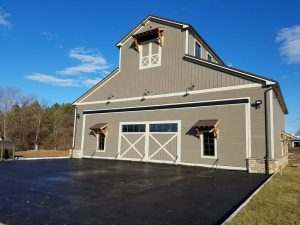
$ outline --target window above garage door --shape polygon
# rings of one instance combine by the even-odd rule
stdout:
[[[162,123],[160,124],[150,124],[150,132],[177,132],[178,130],[178,124],[176,123]]]
[[[122,125],[122,132],[132,132],[136,133],[145,132],[146,126],[145,124],[126,124]]]

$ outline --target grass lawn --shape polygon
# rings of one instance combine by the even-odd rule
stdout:
[[[232,225],[241,225],[272,224],[277,225],[300,224],[300,167],[293,167],[287,166],[283,171],[282,177],[278,172],[267,185],[250,201],[246,207],[242,209],[239,213],[229,224]]]
[[[23,156],[24,158],[28,158],[45,157],[65,157],[69,156],[69,150],[42,150],[36,151],[32,150],[28,150],[26,151],[16,151],[15,156]]]

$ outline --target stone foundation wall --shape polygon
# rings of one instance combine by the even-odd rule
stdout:
[[[265,169],[265,164],[266,160],[265,159],[249,158],[247,161],[248,172],[251,173],[260,173],[264,174],[266,172]],[[284,157],[277,159],[269,159],[269,171],[270,173],[274,173],[280,170],[285,167],[288,163],[288,156],[284,156]]]

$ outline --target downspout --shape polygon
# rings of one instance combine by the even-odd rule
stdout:
[[[72,142],[71,155],[70,157],[73,158],[73,153],[75,146],[75,142],[77,123],[77,113],[78,111],[76,106],[73,107],[75,108],[74,115],[74,122],[73,127],[74,125],[73,132],[73,138]]]
[[[269,122],[268,110],[267,93],[272,90],[273,90],[274,87],[271,85],[267,86],[264,87],[271,87],[264,91],[264,105],[265,123],[265,145],[266,149],[265,162],[265,171],[268,176],[270,174],[269,169],[269,134],[268,129],[269,131],[269,125],[268,120]]]

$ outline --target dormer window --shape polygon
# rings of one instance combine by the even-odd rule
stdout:
[[[150,43],[146,43],[140,46],[140,51],[139,68],[141,69],[145,69],[160,66],[161,64],[161,51],[162,49],[160,45],[155,42],[148,42]]]
[[[207,54],[207,61],[212,62],[212,56],[209,54]]]
[[[133,35],[136,50],[139,52],[139,69],[145,69],[160,66],[161,64],[161,56],[162,48],[164,44],[164,33],[163,35],[164,28],[157,28],[150,30],[140,33]]]
[[[196,58],[200,59],[201,57],[201,46],[196,40],[195,43],[195,58]]]

